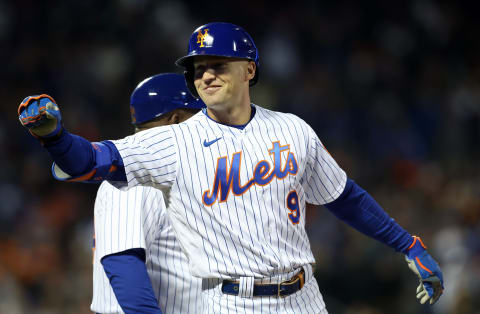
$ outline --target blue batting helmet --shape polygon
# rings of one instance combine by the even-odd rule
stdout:
[[[134,125],[142,124],[171,111],[176,109],[183,108],[200,109],[206,106],[200,99],[194,97],[189,93],[185,84],[185,80],[183,76],[179,74],[169,73],[165,74],[159,74],[148,78],[139,83],[131,95],[130,102],[131,120]]]
[[[247,59],[255,62],[256,66],[256,72],[254,77],[250,81],[250,86],[254,85],[258,80],[259,72],[259,60],[258,51],[251,36],[242,28],[234,24],[218,22],[202,25],[194,31],[190,37],[187,55],[177,60],[175,64],[184,68],[185,80],[190,91],[194,96],[198,97],[194,84],[193,58],[196,56],[217,56],[226,57]]]

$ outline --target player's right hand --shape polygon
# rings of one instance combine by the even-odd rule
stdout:
[[[428,300],[430,304],[434,304],[439,299],[443,292],[444,288],[443,275],[438,264],[428,253],[425,246],[419,237],[414,236],[414,240],[405,257],[409,267],[419,278],[420,283],[417,289],[417,297],[421,304],[425,304]]]
[[[49,138],[58,135],[62,129],[62,123],[60,111],[54,99],[48,95],[44,94],[39,95],[27,96],[21,103],[18,109],[19,119],[22,125],[29,129],[30,132],[35,136],[42,138]]]

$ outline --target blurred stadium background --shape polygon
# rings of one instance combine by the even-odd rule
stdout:
[[[1,0],[0,5],[0,100],[0,159],[3,165],[0,174],[0,314],[88,313],[92,290],[91,275],[91,248],[93,208],[96,186],[58,183],[50,176],[50,157],[17,122],[17,106],[25,96],[45,92],[53,96],[61,106],[66,128],[93,141],[120,138],[132,133],[128,107],[130,94],[138,82],[158,72],[179,72],[173,62],[185,52],[189,36],[197,26],[213,21],[228,21],[242,26],[254,37],[260,52],[261,72],[260,83],[252,89],[254,103],[277,110],[293,112],[311,124],[332,154],[349,175],[374,196],[396,220],[413,234],[420,234],[443,269],[447,286],[443,298],[433,307],[419,305],[415,299],[417,280],[407,268],[402,255],[344,226],[322,207],[308,213],[308,227],[317,261],[316,275],[330,314],[480,313],[480,22],[474,1],[335,1],[278,1],[270,3],[250,0],[229,2],[129,0],[107,1],[67,1]]]

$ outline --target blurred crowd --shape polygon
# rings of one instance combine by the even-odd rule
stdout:
[[[18,123],[16,109],[26,95],[49,93],[60,105],[66,128],[92,141],[120,138],[132,133],[129,114],[129,97],[138,82],[159,72],[179,72],[173,61],[186,53],[188,37],[196,27],[211,21],[227,21],[243,26],[256,41],[260,54],[260,83],[251,89],[254,103],[276,110],[295,113],[311,124],[326,147],[351,178],[373,195],[392,217],[410,232],[421,236],[444,272],[446,287],[444,295],[435,306],[422,306],[414,299],[418,279],[408,269],[402,255],[346,226],[322,207],[307,213],[308,229],[316,260],[316,276],[330,314],[480,313],[480,88],[480,24],[474,2],[460,1],[337,1],[265,2],[249,0],[221,4],[204,2],[137,0],[98,1],[0,0],[0,81],[0,158],[3,166],[0,175],[0,313],[18,314],[89,313],[92,290],[91,265],[92,261],[93,209],[96,185],[57,183],[50,174],[51,159],[41,146]]]

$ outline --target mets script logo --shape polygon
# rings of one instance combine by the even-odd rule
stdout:
[[[273,142],[273,147],[268,151],[270,155],[273,155],[273,167],[268,161],[264,160],[260,161],[255,167],[253,171],[253,177],[242,185],[240,181],[240,169],[242,156],[242,152],[234,152],[229,170],[227,170],[227,156],[218,158],[215,177],[212,188],[203,192],[202,202],[207,206],[212,206],[219,196],[219,203],[226,201],[231,190],[236,196],[241,195],[247,191],[254,184],[261,186],[269,184],[274,178],[283,179],[288,175],[296,175],[298,171],[298,165],[293,152],[290,152],[290,145],[281,146],[279,142]],[[289,151],[286,160],[282,161],[282,151]]]
[[[209,37],[208,30],[210,29],[204,29],[204,33],[202,35],[202,30],[199,30],[198,32],[197,39],[197,43],[200,44],[199,47],[204,47],[204,42],[207,38],[208,35]]]

